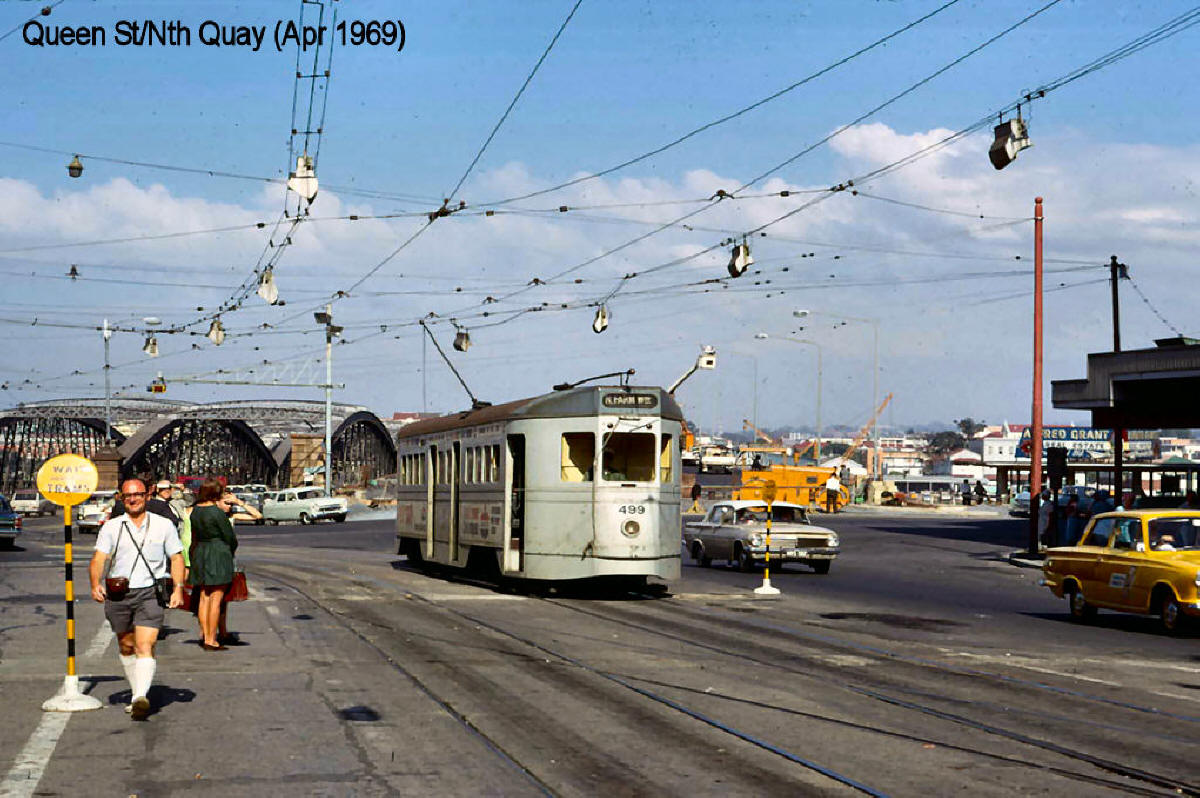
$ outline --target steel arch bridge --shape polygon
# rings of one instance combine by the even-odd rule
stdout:
[[[201,404],[159,399],[120,398],[112,400],[113,441],[124,460],[121,476],[179,477],[219,474],[236,483],[260,483],[282,487],[289,481],[290,432],[311,434],[324,429],[324,402],[287,400],[241,401]],[[37,468],[49,456],[71,450],[91,457],[104,442],[103,399],[76,399],[22,404],[0,414],[0,493],[33,485]],[[333,409],[332,471],[334,488],[357,484],[395,472],[395,446],[393,437],[377,416],[358,405],[334,404]],[[130,432],[128,439],[117,430],[118,426]]]
[[[36,482],[37,471],[45,460],[58,454],[73,452],[92,458],[100,448],[106,444],[104,419],[54,416],[0,417],[0,493],[7,495],[20,488],[33,486]],[[114,429],[112,445],[120,444],[125,437]]]

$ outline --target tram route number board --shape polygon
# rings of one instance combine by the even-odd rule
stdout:
[[[605,407],[615,408],[652,409],[658,406],[658,398],[652,394],[631,394],[607,394],[603,396],[602,403]]]

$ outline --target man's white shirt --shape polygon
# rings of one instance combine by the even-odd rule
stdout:
[[[109,577],[128,577],[130,589],[151,587],[157,579],[169,576],[169,557],[182,553],[182,544],[174,525],[166,517],[146,512],[140,525],[134,524],[127,515],[116,516],[104,523],[98,534],[95,550],[100,551],[113,558],[112,566],[109,572]],[[141,558],[131,539],[131,534],[140,547],[146,561]]]

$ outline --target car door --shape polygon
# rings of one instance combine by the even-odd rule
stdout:
[[[1113,530],[1107,546],[1102,550],[1097,560],[1095,572],[1095,588],[1090,592],[1084,591],[1092,603],[1117,608],[1128,608],[1134,606],[1133,589],[1140,561],[1145,557],[1138,549],[1139,543],[1144,551],[1145,544],[1141,519],[1132,517],[1123,517],[1114,519]]]
[[[717,505],[713,507],[703,532],[703,543],[708,556],[718,559],[730,559],[732,555],[732,540],[729,535],[727,524],[731,524],[734,517],[733,508],[729,505]]]
[[[1080,543],[1062,557],[1068,564],[1064,569],[1064,574],[1073,575],[1080,581],[1084,595],[1090,599],[1099,592],[1096,581],[1098,564],[1101,556],[1108,546],[1108,540],[1112,535],[1116,519],[1110,517],[1091,520]]]

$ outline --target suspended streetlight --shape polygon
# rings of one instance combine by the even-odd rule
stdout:
[[[989,149],[989,159],[996,170],[1002,169],[1014,160],[1020,151],[1031,146],[1026,125],[1019,115],[1016,119],[1001,123],[994,128],[994,140]]]
[[[731,258],[728,265],[728,269],[730,276],[735,278],[741,276],[754,262],[749,246],[744,237],[742,243],[734,245],[731,251]]]
[[[459,328],[456,334],[453,344],[454,349],[458,351],[465,352],[469,349],[471,342],[469,332],[464,328]]]
[[[260,297],[272,305],[279,304],[279,292],[273,276],[273,267],[267,267],[260,276],[258,284],[257,292]]]
[[[75,155],[67,167],[68,173],[71,178],[77,178],[81,177],[84,168],[82,163],[79,159],[78,155]]]
[[[297,158],[296,170],[290,174],[287,183],[287,187],[302,197],[311,204],[318,192],[318,182],[313,169],[313,159],[305,153]]]
[[[151,357],[156,357],[159,355],[159,351],[157,341],[155,335],[147,335],[142,351],[147,355]]]
[[[598,308],[595,315],[592,326],[593,331],[598,334],[603,332],[607,329],[609,322],[609,312],[605,304],[601,304]]]
[[[214,318],[206,337],[215,345],[219,346],[224,342],[226,335],[224,328],[219,318]]]
[[[67,275],[72,281],[76,280],[80,276],[76,265],[72,264],[69,271]]]

